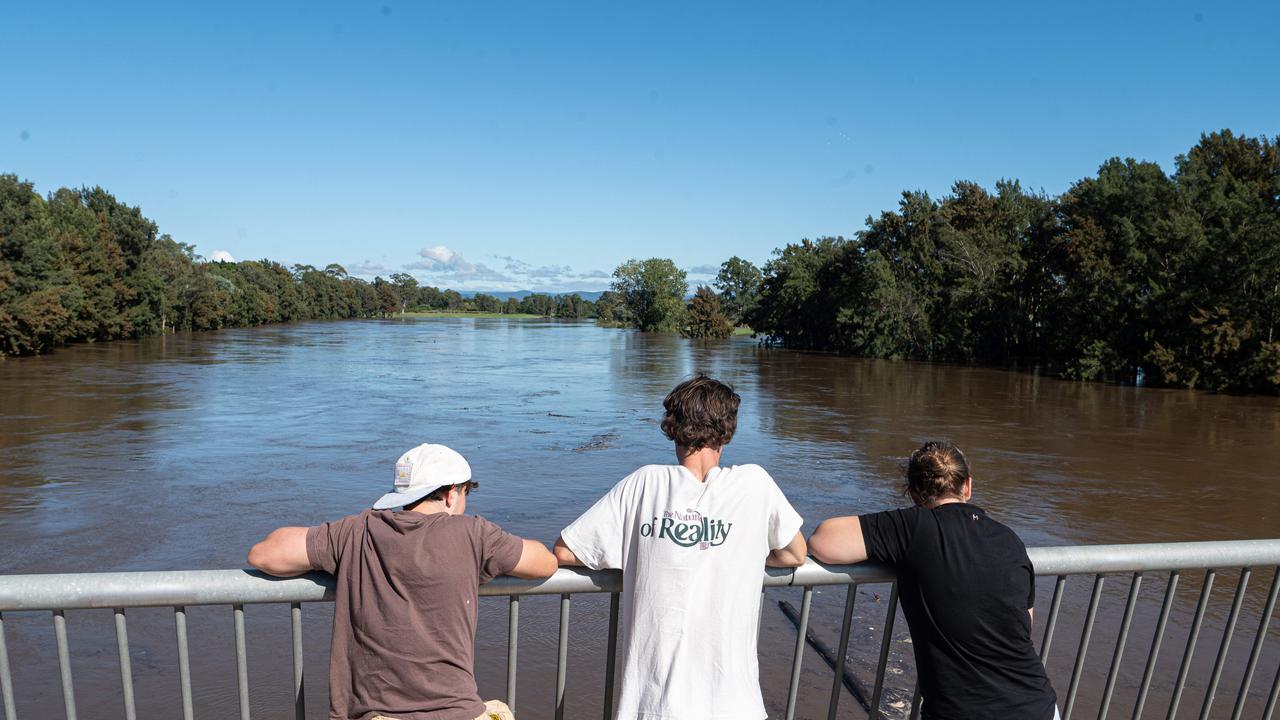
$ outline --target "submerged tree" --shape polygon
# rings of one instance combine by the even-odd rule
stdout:
[[[641,330],[648,332],[673,332],[681,327],[684,311],[684,296],[688,289],[686,272],[678,268],[671,259],[652,258],[642,261],[631,259],[615,269],[611,289],[619,295],[625,308],[628,321]]]
[[[722,263],[714,283],[719,292],[719,297],[725,313],[734,324],[741,324],[754,308],[759,294],[763,276],[759,268],[752,263],[739,257],[735,256]]]
[[[709,286],[703,285],[698,287],[687,308],[686,319],[682,332],[687,338],[727,338],[734,332],[734,323],[723,313],[720,297]]]

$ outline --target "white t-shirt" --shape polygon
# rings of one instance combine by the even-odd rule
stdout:
[[[767,717],[759,686],[757,642],[763,571],[768,551],[787,546],[803,523],[768,473],[756,464],[711,469],[703,483],[684,466],[648,465],[627,476],[561,533],[564,542],[585,565],[593,569],[622,568],[624,577],[621,632],[622,676],[615,718],[619,720],[759,720]]]

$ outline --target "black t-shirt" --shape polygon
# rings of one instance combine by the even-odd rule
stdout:
[[[899,596],[911,633],[923,702],[921,715],[928,720],[958,720],[999,718],[1011,720],[1051,720],[1055,714],[1056,696],[1031,641],[1029,609],[1034,605],[1034,572],[1023,543],[1012,530],[988,517],[979,507],[965,503],[949,503],[932,509],[915,507],[861,516],[861,526],[869,559],[894,565],[899,579]]]

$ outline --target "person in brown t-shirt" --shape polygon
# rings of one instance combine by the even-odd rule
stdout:
[[[480,701],[474,677],[473,662],[479,584],[503,574],[526,578],[544,578],[556,572],[556,559],[543,544],[509,534],[487,519],[465,515],[467,494],[478,486],[464,457],[443,445],[423,444],[405,453],[396,464],[395,487],[364,512],[313,527],[282,527],[249,550],[248,563],[269,574],[286,577],[317,569],[333,574],[337,579],[330,664],[330,720],[473,720],[512,717],[504,703]]]

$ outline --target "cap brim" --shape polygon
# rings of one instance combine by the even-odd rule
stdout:
[[[380,510],[401,507],[419,500],[445,485],[441,485],[433,487],[414,489],[403,492],[394,492],[385,494],[373,504],[372,509]]]

